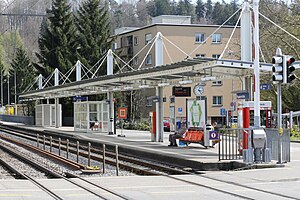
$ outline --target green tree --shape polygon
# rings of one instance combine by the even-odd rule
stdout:
[[[161,15],[167,15],[171,14],[171,10],[170,1],[168,0],[154,0],[147,3],[150,5],[154,5],[152,6],[148,6],[149,10],[148,9],[150,17],[151,16],[154,17]]]
[[[215,24],[221,25],[227,18],[225,18],[223,14],[224,14],[224,7],[221,3],[217,2],[216,2],[214,6],[213,11],[211,17],[212,23]]]
[[[36,54],[38,61],[34,66],[36,67],[39,72],[45,76],[49,75],[55,68],[58,68],[60,72],[65,73],[76,63],[76,50],[77,48],[75,40],[76,40],[76,28],[74,24],[74,20],[68,0],[53,0],[51,10],[48,10],[46,19],[43,22],[41,26],[40,36],[38,40],[39,48],[40,52]]]
[[[76,24],[78,32],[78,40],[77,38],[78,45],[77,54],[80,60],[85,66],[90,67],[97,63],[102,56],[107,53],[107,52],[111,47],[112,40],[110,36],[110,23],[108,9],[108,5],[101,6],[101,0],[88,0],[83,2],[79,8],[76,18]],[[100,68],[100,72],[99,75],[106,75],[106,68]]]
[[[178,2],[177,9],[177,14],[179,15],[183,15],[187,16],[189,15],[193,16],[194,14],[194,8],[192,4],[191,4],[189,0],[181,0]]]
[[[36,76],[35,70],[31,63],[31,62],[26,51],[22,48],[18,48],[16,52],[16,56],[15,57],[12,61],[11,66],[12,73],[11,74],[15,73],[16,75],[16,81],[17,85],[16,92],[18,93],[22,93],[34,80]]]
[[[2,45],[2,50],[0,50],[1,51],[2,59],[3,71],[5,75],[8,74],[9,71],[11,67],[11,65],[10,65],[14,57],[16,50],[16,48],[18,48],[22,46],[22,41],[18,31],[14,32],[6,32],[3,34],[1,43]]]
[[[209,22],[212,16],[213,10],[212,0],[211,2],[211,0],[207,0],[206,4],[205,5],[206,13],[205,17]]]
[[[205,5],[202,0],[197,0],[195,8],[195,12],[197,21],[199,21],[205,17]]]

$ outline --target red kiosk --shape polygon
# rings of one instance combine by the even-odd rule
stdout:
[[[254,101],[244,101],[246,102],[242,102],[238,103],[238,124],[239,128],[250,128],[248,127],[254,126]],[[260,110],[261,126],[268,128],[272,128],[272,108],[271,101],[260,101]],[[248,149],[248,133],[246,130],[243,134],[243,140],[241,145],[243,149]]]

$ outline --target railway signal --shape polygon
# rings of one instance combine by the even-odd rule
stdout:
[[[286,83],[290,83],[291,82],[296,78],[295,74],[291,73],[294,71],[295,71],[295,66],[293,66],[294,61],[295,63],[295,59],[296,58],[292,57],[287,56],[286,59]]]
[[[284,79],[284,66],[283,66],[284,64],[283,59],[284,61],[284,56],[280,55],[275,55],[277,56],[273,56],[272,61],[273,66],[272,68],[273,76],[272,74],[272,79],[274,83],[275,84],[282,83]]]

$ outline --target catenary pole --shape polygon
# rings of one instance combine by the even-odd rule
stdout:
[[[260,84],[259,65],[259,0],[253,0],[254,22],[254,47],[255,54],[254,65],[254,73],[255,81],[254,79],[255,84],[254,101],[254,127],[260,127],[261,123],[260,122]]]

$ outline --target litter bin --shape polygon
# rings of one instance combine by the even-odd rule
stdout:
[[[181,127],[181,123],[182,122],[178,121],[176,123],[177,130],[179,130]]]

